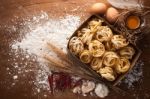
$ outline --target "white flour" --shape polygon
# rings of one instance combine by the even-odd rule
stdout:
[[[19,46],[22,50],[27,51],[28,54],[33,54],[39,56],[45,52],[45,47],[47,42],[53,42],[61,47],[65,49],[67,44],[67,42],[66,38],[71,36],[71,35],[75,29],[79,26],[80,18],[77,16],[75,16],[69,15],[64,18],[58,19],[56,20],[52,19],[48,19],[48,17],[46,13],[43,13],[39,18],[34,16],[33,18],[34,19],[29,22],[25,22],[25,27],[29,28],[30,29],[30,32],[28,32],[29,30],[26,30],[24,31],[26,35],[25,36],[21,41],[21,42],[16,41],[12,46],[12,49],[18,49]],[[38,23],[42,21],[45,23]],[[37,23],[33,22],[36,21],[37,21]]]
[[[44,62],[42,57],[43,53],[47,53],[46,43],[48,42],[52,42],[65,50],[66,48],[67,43],[67,39],[65,39],[71,36],[71,35],[79,25],[80,19],[80,17],[71,15],[66,15],[68,16],[57,19],[49,19],[47,13],[43,12],[41,12],[41,14],[37,16],[35,16],[31,19],[25,20],[25,22],[20,24],[24,25],[23,26],[23,27],[20,31],[19,29],[20,35],[20,37],[24,36],[22,40],[20,41],[15,40],[11,45],[12,51],[14,55],[13,59],[14,63],[12,63],[12,64],[17,72],[13,75],[13,79],[16,80],[20,75],[21,73],[21,76],[25,76],[30,72],[34,72],[36,76],[36,80],[32,82],[35,84],[36,88],[32,90],[36,91],[34,93],[35,95],[37,91],[39,94],[41,90],[49,90],[48,76],[51,72],[49,68],[45,62]],[[33,69],[31,65],[33,61],[37,61],[38,63],[34,69]],[[24,54],[24,58],[21,58],[21,61],[20,60],[18,64],[17,58],[21,57],[19,53]],[[23,61],[24,61],[24,59],[30,60],[31,61],[20,62]],[[15,80],[12,84],[12,86],[15,85]],[[10,71],[9,67],[8,69],[7,67],[7,71]],[[15,27],[13,25],[13,31]],[[21,52],[18,51],[21,49]],[[12,53],[9,54],[12,55]],[[50,55],[52,54],[50,53],[49,53]],[[24,35],[25,33],[25,37]]]
[[[125,83],[127,85],[128,89],[134,88],[135,86],[134,87],[134,82],[138,82],[143,76],[143,67],[144,63],[142,61],[138,61],[140,62],[137,62],[132,71],[127,75],[123,81],[123,83]]]

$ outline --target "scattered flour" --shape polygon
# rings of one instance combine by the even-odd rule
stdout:
[[[25,77],[30,73],[33,72],[35,75],[35,81],[32,81],[32,83],[34,83],[36,87],[36,88],[32,89],[34,90],[34,94],[40,93],[42,89],[43,90],[49,90],[48,75],[52,74],[51,73],[51,71],[43,59],[42,56],[45,52],[51,55],[53,54],[51,52],[47,50],[46,45],[47,42],[51,42],[55,43],[55,45],[59,46],[59,47],[64,49],[64,51],[66,50],[67,40],[68,36],[69,38],[75,30],[79,25],[80,21],[80,17],[71,15],[67,15],[58,19],[50,19],[46,12],[40,12],[42,13],[36,16],[32,16],[34,17],[29,19],[24,19],[24,22],[22,23],[21,24],[23,28],[18,29],[17,27],[13,26],[13,31],[19,31],[20,37],[23,39],[19,40],[13,40],[15,41],[11,44],[10,45],[12,49],[12,50],[9,54],[10,56],[13,55],[13,59],[12,57],[13,63],[12,62],[13,68],[13,70],[17,71],[15,72],[10,70],[12,69],[8,68],[7,69],[8,73],[13,76],[14,82],[12,82],[12,86],[14,86],[17,81],[16,81],[18,78],[18,76]],[[35,62],[36,63],[36,67],[33,67],[33,63]],[[9,32],[10,30],[12,28],[9,28]],[[16,61],[19,59],[21,61]]]
[[[142,61],[138,61],[140,62],[137,62],[132,71],[127,75],[123,81],[123,83],[125,83],[128,87],[129,88],[134,88],[134,82],[138,82],[143,76],[143,67],[144,63]]]
[[[12,79],[16,80],[18,77],[18,75],[16,75],[12,77],[14,78]]]
[[[37,24],[33,23],[32,21],[26,22],[25,23],[25,27],[29,28],[30,30],[30,32],[28,32],[29,30],[22,31],[26,33],[25,37],[21,40],[21,42],[16,41],[12,46],[12,49],[16,49],[20,48],[25,51],[27,51],[28,54],[33,54],[39,56],[40,56],[44,53],[46,49],[45,48],[47,42],[53,42],[61,47],[65,49],[67,44],[67,40],[66,38],[70,36],[77,27],[79,25],[80,19],[78,16],[67,15],[66,17],[59,19],[56,20],[52,19],[48,19],[48,17],[46,13],[45,13],[41,15],[40,19],[34,16],[33,19],[33,21],[37,20]],[[45,21],[44,23],[41,22],[43,18],[44,22]]]

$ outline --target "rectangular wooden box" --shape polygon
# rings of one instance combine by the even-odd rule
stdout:
[[[69,42],[68,43],[67,48],[69,57],[70,57],[73,62],[74,63],[79,66],[81,66],[81,67],[86,69],[92,73],[93,73],[94,76],[97,80],[107,84],[110,84],[114,86],[118,84],[120,80],[122,80],[132,69],[135,65],[135,64],[137,61],[141,53],[141,50],[139,49],[134,45],[130,43],[131,46],[134,47],[135,51],[135,53],[131,61],[131,67],[128,71],[128,72],[125,73],[116,78],[116,80],[112,82],[108,81],[107,80],[102,78],[100,74],[99,74],[95,71],[89,66],[86,64],[81,62],[79,58],[72,53],[69,49]],[[115,30],[117,29],[113,28],[113,26],[108,23],[105,19],[97,15],[93,15],[85,21],[73,34],[70,38],[69,41],[70,41],[71,38],[76,35],[77,31],[81,30],[84,26],[86,26],[89,21],[94,18],[96,18],[104,20],[104,24],[110,27],[112,31],[116,33],[116,34],[120,34],[122,32]],[[127,37],[126,39],[128,39]]]

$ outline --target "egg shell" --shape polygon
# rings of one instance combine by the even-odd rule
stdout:
[[[106,18],[110,23],[114,23],[117,19],[119,15],[119,11],[116,9],[112,7],[111,7],[107,9],[106,14]]]
[[[104,14],[105,13],[107,9],[107,5],[104,3],[96,3],[92,5],[90,11],[91,13],[98,14]]]

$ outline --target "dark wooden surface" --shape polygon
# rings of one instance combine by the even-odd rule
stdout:
[[[11,49],[9,45],[13,40],[18,38],[19,34],[15,32],[10,32],[8,27],[4,27],[7,25],[7,26],[12,25],[16,25],[22,22],[22,18],[32,17],[34,15],[38,14],[41,10],[46,12],[48,13],[50,17],[55,18],[69,14],[80,16],[82,20],[86,19],[90,14],[85,11],[90,5],[98,1],[105,2],[105,0],[52,0],[0,0],[0,99],[53,99],[93,99],[97,97],[84,97],[80,95],[76,95],[72,93],[69,91],[64,92],[60,92],[53,96],[51,96],[49,92],[42,92],[36,95],[33,95],[32,91],[33,87],[34,87],[32,83],[28,83],[34,79],[34,74],[30,73],[23,78],[20,78],[18,84],[17,82],[17,86],[13,88],[8,88],[11,84],[12,77],[10,77],[7,73],[6,69],[8,66],[11,70],[11,62],[14,56],[13,55],[9,55],[9,53]],[[141,56],[139,60],[143,62],[144,64],[142,68],[143,76],[139,81],[134,83],[134,88],[130,89],[129,89],[125,87],[127,86],[122,84],[118,87],[124,90],[130,94],[125,94],[125,96],[122,95],[122,93],[118,93],[114,91],[111,90],[109,95],[106,99],[131,99],[130,95],[133,95],[137,97],[137,99],[149,99],[150,97],[150,44],[150,34],[149,34],[143,38],[138,45],[142,50],[143,51]],[[78,5],[79,9],[75,11],[71,11],[71,9],[73,9],[77,7]],[[36,62],[32,62],[33,65],[33,69],[35,65],[36,67]],[[47,97],[43,97],[43,93],[47,95]],[[16,16],[20,17],[17,19],[14,17]],[[19,57],[17,61],[21,61],[19,59]],[[15,22],[13,21],[11,20],[15,20]],[[10,61],[7,60],[9,59]]]

